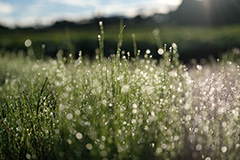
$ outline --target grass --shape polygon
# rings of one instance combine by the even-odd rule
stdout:
[[[189,57],[198,59],[207,57],[210,53],[216,56],[225,51],[230,50],[234,47],[239,47],[240,41],[239,35],[240,33],[239,25],[219,26],[215,27],[193,26],[156,25],[150,26],[138,27],[130,24],[125,27],[124,33],[122,49],[132,52],[132,33],[135,34],[139,49],[143,51],[150,49],[155,52],[158,48],[156,41],[153,35],[153,31],[157,29],[160,31],[161,40],[166,44],[170,45],[174,42],[179,45],[180,58],[186,62],[189,60]],[[16,51],[20,49],[26,49],[23,42],[27,39],[32,40],[35,52],[41,52],[42,43],[46,45],[45,51],[46,55],[54,57],[56,52],[61,48],[64,52],[64,56],[67,56],[70,50],[69,47],[69,43],[71,43],[74,49],[72,49],[76,56],[78,55],[78,51],[82,50],[84,55],[94,56],[95,50],[98,46],[98,41],[97,36],[99,33],[97,26],[90,28],[61,28],[53,29],[31,30],[12,30],[1,33],[0,45],[1,49]],[[116,52],[116,44],[118,41],[118,26],[106,25],[105,28],[104,41],[105,39],[105,56],[109,57],[112,54]],[[158,58],[157,53],[153,52],[153,57]]]
[[[235,59],[239,54],[239,49],[235,50],[220,61],[213,61],[209,64],[194,64],[189,69],[180,62],[176,44],[172,44],[170,48],[166,46],[158,51],[162,58],[159,62],[153,58],[150,49],[145,53],[137,51],[137,43],[133,42],[135,58],[121,50],[122,27],[120,27],[119,41],[117,50],[120,51],[107,58],[103,58],[103,27],[101,30],[99,42],[100,46],[99,56],[92,60],[82,57],[81,51],[75,60],[71,54],[64,58],[63,51],[59,50],[56,59],[34,59],[28,56],[22,56],[21,53],[9,54],[4,53],[0,59],[0,73],[1,77],[0,94],[0,118],[1,122],[0,133],[0,159],[130,159],[203,159],[207,160],[216,159],[240,159],[239,149],[240,145],[239,138],[240,129],[239,125],[240,81],[239,62]],[[140,59],[137,54],[142,54],[144,58]]]

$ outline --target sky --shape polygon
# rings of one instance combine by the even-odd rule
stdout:
[[[41,26],[50,25],[59,20],[78,21],[91,18],[98,16],[109,16],[118,15],[130,17],[133,17],[140,14],[144,16],[148,16],[157,13],[166,13],[177,8],[181,4],[182,0],[0,0],[0,24],[10,27],[14,28],[16,26],[24,27],[33,26]]]

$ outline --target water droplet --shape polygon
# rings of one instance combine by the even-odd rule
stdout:
[[[68,120],[71,120],[73,117],[74,116],[70,113],[69,112],[66,116]]]
[[[221,149],[221,150],[224,154],[227,150],[227,147],[225,146],[224,145]]]
[[[203,129],[205,132],[208,132],[209,128],[208,126],[204,126]]]
[[[27,159],[31,159],[31,155],[27,153],[26,156]]]
[[[215,151],[216,150],[216,146],[214,145],[212,145],[211,148],[212,151]]]
[[[148,131],[149,127],[147,126],[145,126],[144,129],[146,131]]]
[[[103,136],[101,137],[104,142],[106,139],[106,138],[107,137]]]
[[[64,156],[64,152],[60,151],[59,154],[60,157],[63,157]]]
[[[198,151],[202,150],[202,145],[201,144],[197,144],[196,147],[197,152]]]
[[[67,142],[69,145],[73,143],[72,142],[69,138],[67,141]]]
[[[197,65],[196,68],[201,71],[202,70],[202,66],[201,65]]]
[[[82,134],[81,133],[77,133],[76,136],[76,138],[80,140],[81,138],[82,140]]]
[[[162,148],[158,147],[156,150],[156,153],[159,154],[163,151]]]
[[[105,145],[100,144],[99,147],[102,151],[105,147],[103,146]]]
[[[172,43],[172,46],[175,51],[178,47],[176,43]]]
[[[106,157],[107,156],[107,152],[105,151],[101,151],[100,154],[102,157]]]
[[[189,110],[191,106],[188,104],[187,104],[183,107],[187,110]]]
[[[90,124],[90,122],[84,122],[85,127],[86,126],[89,126]]]
[[[186,118],[187,121],[190,121],[191,119],[191,115],[187,115]]]
[[[80,110],[75,110],[75,114],[77,115],[80,115]]]
[[[135,109],[137,108],[137,104],[135,103],[131,106]]]
[[[158,49],[158,54],[161,55],[165,54],[164,53],[164,50],[161,48]]]
[[[238,149],[240,146],[240,144],[236,144],[235,148]]]
[[[158,36],[160,32],[160,30],[161,29],[158,28],[154,29],[152,33],[154,36]]]
[[[137,112],[136,108],[135,110],[134,108],[132,111],[133,114],[136,114]]]
[[[132,119],[131,122],[133,124],[137,123],[136,122],[136,119]]]
[[[150,54],[151,53],[150,49],[147,49],[146,52],[146,54]]]
[[[130,87],[129,85],[125,85],[123,86],[122,87],[121,92],[123,93],[127,93]]]
[[[92,144],[88,143],[87,145],[86,143],[86,148],[89,150],[93,149],[92,148]]]
[[[107,102],[104,98],[102,101],[102,104],[106,106],[107,104]]]
[[[222,122],[222,127],[226,128],[225,127],[227,126],[227,123],[226,122]]]
[[[26,47],[30,47],[32,45],[32,41],[30,39],[26,39],[28,40],[25,40],[24,44]]]
[[[32,159],[37,159],[37,157],[34,153],[32,156]]]
[[[197,107],[196,105],[195,110],[198,111],[198,106]]]
[[[178,141],[179,140],[179,136],[174,136],[174,141]]]
[[[154,148],[156,146],[154,145],[156,144],[152,143],[151,142],[150,147]]]

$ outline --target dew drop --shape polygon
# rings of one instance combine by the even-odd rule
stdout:
[[[75,114],[77,115],[80,115],[80,110],[75,110]]]
[[[69,112],[66,116],[68,120],[71,120],[73,117],[74,116],[70,113]]]
[[[146,52],[146,54],[150,54],[151,53],[150,49],[147,49]]]
[[[196,147],[197,152],[198,151],[202,150],[202,145],[201,144],[197,144]]]
[[[100,144],[99,147],[102,151],[105,147],[103,146],[105,145]]]
[[[32,41],[30,39],[26,39],[28,40],[25,40],[24,44],[26,47],[30,47],[32,45]]]
[[[158,53],[159,55],[163,55],[164,53],[164,51],[161,47],[159,50],[158,48]]]
[[[107,156],[107,152],[105,151],[101,151],[100,154],[102,157],[106,157]]]
[[[136,122],[136,119],[132,119],[131,122],[133,124],[137,123]]]
[[[156,150],[156,153],[159,154],[163,151],[162,148],[158,147]]]
[[[81,133],[77,133],[76,136],[76,138],[80,140],[81,138],[82,140],[82,134]]]
[[[122,93],[127,93],[129,90],[130,86],[128,85],[124,85],[121,90]]]
[[[187,115],[186,118],[187,121],[190,121],[192,117],[190,116],[192,115]]]
[[[69,145],[73,143],[72,142],[69,138],[67,141],[67,142]]]
[[[32,156],[32,159],[37,159],[37,157],[34,153]]]
[[[173,50],[174,48],[176,50],[178,47],[176,43],[172,43]]]
[[[227,125],[227,123],[226,122],[222,122],[222,126],[224,129]]]
[[[209,128],[208,126],[204,126],[203,129],[205,132],[208,132]]]
[[[27,159],[31,159],[31,155],[27,153],[26,156]]]
[[[92,144],[88,143],[87,145],[86,143],[86,148],[89,150],[93,149],[92,148]]]
[[[106,106],[107,104],[107,102],[104,98],[102,101],[102,104]]]
[[[160,32],[159,28],[157,28],[153,30],[152,33],[154,36],[158,36]]]
[[[156,144],[152,143],[151,142],[150,147],[154,148],[156,146],[154,145]]]
[[[196,66],[197,70],[201,71],[202,70],[202,66],[200,65],[198,65]]]
[[[137,110],[135,109],[133,109],[132,113],[135,114],[137,113]]]
[[[137,104],[135,103],[131,106],[135,109],[137,108]]]
[[[221,149],[221,150],[224,154],[227,150],[227,147],[225,146],[224,145]]]

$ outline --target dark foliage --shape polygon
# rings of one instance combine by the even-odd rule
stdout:
[[[183,0],[182,4],[179,7],[175,12],[170,13],[171,20],[170,20],[172,23],[188,25],[219,25],[238,23],[240,22],[240,0],[187,0]]]

